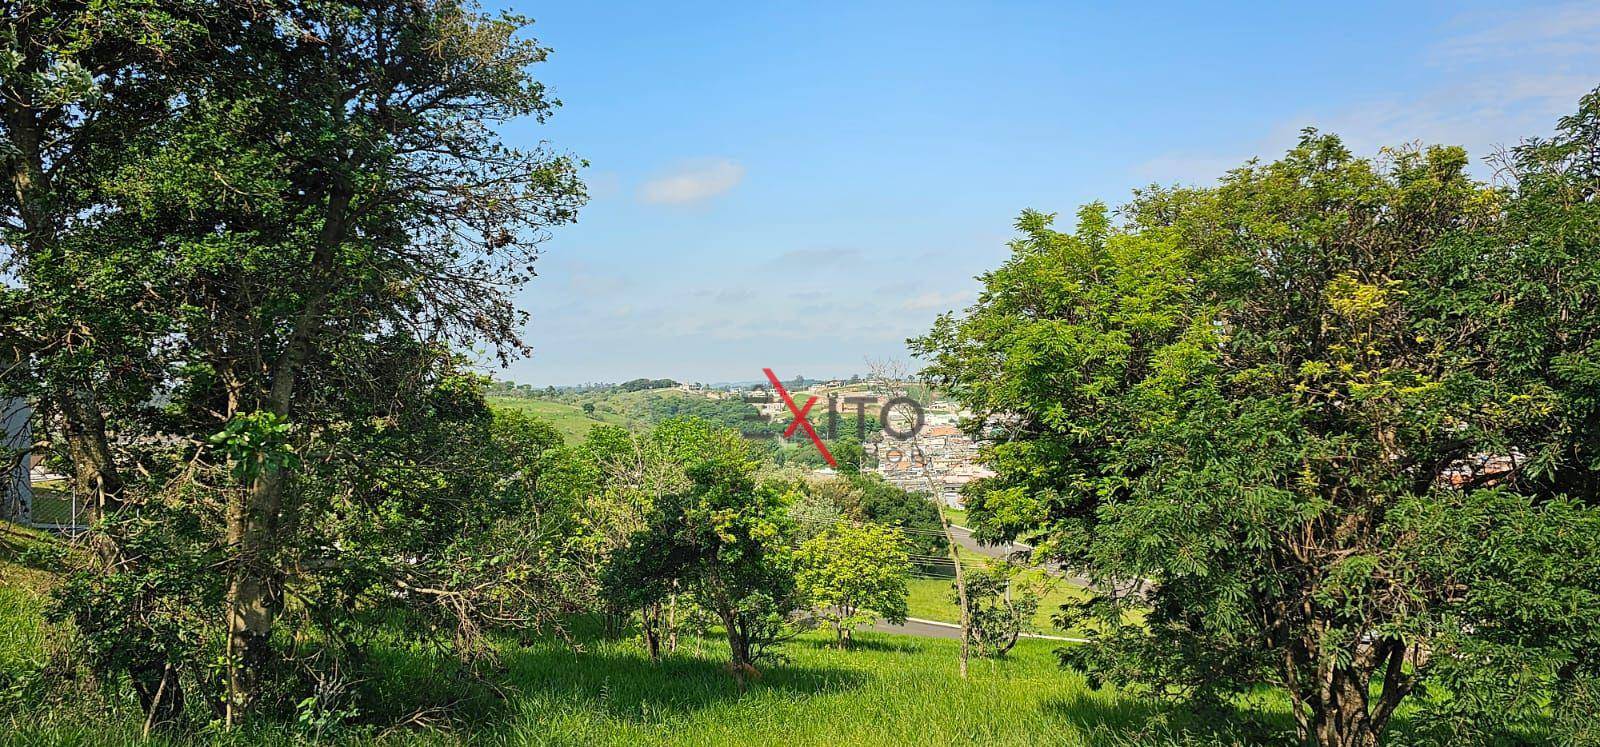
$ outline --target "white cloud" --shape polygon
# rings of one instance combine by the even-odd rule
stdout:
[[[902,308],[909,311],[941,310],[949,310],[968,302],[973,296],[972,291],[955,291],[947,293],[940,293],[936,291],[929,291],[908,299],[902,303]]]
[[[1535,10],[1505,11],[1461,17],[1458,24],[1469,29],[1448,38],[1434,47],[1431,55],[1434,62],[1447,65],[1468,64],[1510,58],[1524,60],[1534,57],[1557,58],[1580,56],[1600,52],[1600,6],[1588,1]]]
[[[677,205],[701,202],[731,190],[741,182],[746,170],[741,164],[729,159],[711,159],[685,163],[671,173],[646,182],[640,189],[639,197],[644,203]]]
[[[1493,170],[1484,160],[1503,146],[1513,145],[1526,137],[1547,135],[1559,117],[1575,110],[1579,98],[1600,82],[1600,5],[1580,3],[1533,11],[1480,14],[1458,17],[1449,32],[1419,55],[1418,65],[1433,65],[1438,73],[1435,82],[1425,88],[1333,104],[1299,112],[1257,132],[1250,140],[1221,145],[1214,151],[1164,153],[1135,166],[1131,175],[1148,182],[1210,184],[1253,156],[1272,161],[1294,144],[1302,127],[1313,126],[1324,132],[1339,135],[1357,155],[1372,156],[1382,147],[1421,143],[1465,146],[1473,160],[1473,173],[1487,178]]]

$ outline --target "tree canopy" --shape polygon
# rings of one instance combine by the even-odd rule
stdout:
[[[1102,204],[1086,206],[1071,233],[1054,230],[1050,214],[1023,212],[1010,259],[982,277],[984,292],[965,316],[946,315],[913,346],[929,360],[932,379],[979,415],[981,430],[997,437],[983,457],[997,474],[968,488],[969,512],[985,538],[1020,538],[1098,579],[1103,593],[1068,616],[1098,631],[1099,645],[1071,649],[1066,659],[1093,677],[1213,700],[1267,682],[1289,692],[1302,739],[1326,745],[1374,744],[1401,702],[1436,682],[1468,683],[1471,668],[1494,667],[1495,687],[1430,703],[1463,733],[1515,728],[1535,716],[1543,697],[1572,717],[1593,691],[1595,660],[1585,651],[1595,628],[1562,612],[1596,602],[1596,423],[1600,423],[1600,266],[1594,255],[1600,148],[1600,94],[1590,94],[1550,141],[1532,140],[1505,156],[1512,183],[1496,187],[1473,181],[1458,147],[1401,148],[1373,160],[1354,157],[1337,138],[1308,130],[1283,159],[1234,169],[1214,188],[1141,190],[1114,221]],[[1127,624],[1123,613],[1147,605],[1143,624]],[[1505,551],[1469,558],[1473,546]]]

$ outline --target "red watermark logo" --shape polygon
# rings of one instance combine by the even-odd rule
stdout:
[[[791,437],[797,427],[803,427],[819,452],[831,467],[837,468],[837,462],[815,430],[807,417],[811,407],[817,402],[817,396],[811,396],[803,407],[797,408],[793,399],[771,368],[764,368],[764,373],[787,407],[794,415],[794,419],[783,434],[785,438]]]
[[[885,434],[897,440],[903,441],[915,438],[925,425],[924,413],[920,403],[906,396],[899,396],[885,401],[878,415],[880,424]],[[837,468],[837,463],[824,441],[817,433],[808,416],[812,407],[819,399],[815,396],[810,396],[803,406],[797,406],[793,398],[771,368],[763,368],[765,375],[788,409],[793,415],[793,419],[784,432],[782,437],[790,439],[798,428],[803,428],[814,445],[830,466]],[[877,402],[874,397],[847,397],[843,400],[846,405],[856,405],[857,438],[865,442],[865,404]],[[898,406],[909,408],[913,417],[909,428],[904,431],[891,426],[890,412]],[[838,413],[837,402],[831,394],[828,403],[828,430],[830,439],[836,436]]]

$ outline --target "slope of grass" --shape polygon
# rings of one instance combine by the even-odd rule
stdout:
[[[583,440],[589,430],[598,424],[607,423],[627,427],[632,424],[624,417],[598,409],[593,418],[578,406],[543,399],[508,397],[488,397],[487,402],[493,408],[521,411],[549,422],[558,430],[569,444]]]
[[[34,669],[65,640],[65,632],[43,623],[39,613],[53,574],[49,537],[13,529],[0,545],[0,745],[288,745],[311,744],[430,745],[739,745],[1095,745],[1264,744],[1279,741],[1291,724],[1282,696],[1269,692],[1251,698],[1231,713],[1200,715],[1106,690],[1091,691],[1079,676],[1057,666],[1057,642],[1023,639],[1004,660],[975,659],[966,680],[957,677],[956,642],[859,631],[854,650],[838,652],[825,632],[806,633],[782,648],[787,660],[763,666],[761,678],[743,692],[725,670],[726,642],[718,636],[683,636],[683,645],[658,663],[649,661],[636,639],[606,640],[576,630],[576,649],[554,638],[501,642],[499,662],[482,670],[487,684],[475,685],[457,675],[449,655],[400,630],[381,632],[357,725],[331,725],[328,731],[286,722],[225,732],[207,727],[141,739],[142,718],[127,697],[105,698],[82,686],[76,696],[19,702],[5,691],[8,677]]]
[[[322,735],[322,743],[433,745],[683,745],[687,746],[808,745],[827,747],[886,745],[1090,745],[1142,743],[1149,734],[1202,723],[1179,712],[1164,713],[1149,704],[1108,691],[1095,692],[1057,665],[1050,641],[1023,640],[1006,659],[974,661],[967,680],[957,677],[955,642],[863,632],[852,651],[836,651],[827,636],[809,633],[785,647],[789,661],[764,667],[761,678],[743,692],[724,669],[725,643],[718,637],[692,637],[660,663],[651,663],[635,641],[586,641],[578,653],[554,641],[504,649],[500,671],[491,675],[504,699],[481,694],[449,721],[432,714],[425,729],[380,730],[374,727],[343,727]],[[140,743],[138,715],[131,708],[81,715],[57,707],[0,722],[0,743],[112,745]],[[420,649],[393,649],[381,657],[388,679],[374,685],[401,703],[430,690],[455,688],[437,654]],[[155,744],[289,745],[311,742],[306,731],[280,725],[225,734],[213,731],[161,738]],[[1278,722],[1284,715],[1276,705],[1266,715]]]
[[[131,702],[87,695],[19,704],[0,695],[0,745],[296,745],[305,743],[407,745],[819,745],[1087,745],[1140,743],[1151,732],[1202,721],[1108,691],[1091,692],[1079,677],[1059,667],[1050,641],[1024,640],[1005,659],[975,661],[965,682],[957,676],[955,641],[859,632],[854,650],[838,652],[825,632],[806,633],[782,648],[787,660],[762,666],[762,676],[743,693],[725,668],[726,642],[718,636],[684,636],[682,646],[659,663],[651,663],[636,639],[606,640],[578,631],[577,650],[554,638],[501,644],[499,665],[485,669],[488,685],[471,686],[454,674],[449,655],[398,631],[381,635],[362,725],[336,726],[319,735],[308,727],[285,722],[224,733],[211,728],[141,737],[142,720]],[[52,569],[37,565],[54,542],[36,533],[19,532],[0,550],[0,675],[20,674],[37,668],[66,635],[39,617]],[[408,727],[390,728],[420,705],[453,705],[451,711],[421,709]],[[1282,706],[1272,706],[1266,716],[1281,723]]]
[[[952,598],[952,579],[913,578],[908,583],[908,607],[912,617],[948,622],[956,622],[960,619],[958,606]],[[1064,632],[1053,625],[1052,618],[1063,604],[1081,599],[1087,594],[1084,590],[1059,580],[1045,586],[1045,591],[1041,596],[1039,606],[1031,622],[1028,632],[1053,635],[1072,635],[1072,631]]]
[[[48,591],[54,581],[65,551],[61,543],[49,535],[0,520],[0,686],[4,686],[13,675],[35,670],[44,664],[60,632],[46,622],[42,614]]]

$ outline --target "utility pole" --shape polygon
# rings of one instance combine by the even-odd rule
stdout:
[[[970,618],[967,590],[958,547],[945,507],[944,501],[928,470],[929,460],[919,446],[920,432],[913,427],[909,441],[914,458],[920,460],[930,499],[935,503],[953,566],[958,599],[961,636],[959,659],[959,673],[962,680],[967,678],[970,641]],[[895,372],[896,364],[886,361],[877,362],[868,360],[869,373],[884,383],[886,392],[898,388],[889,386],[905,378],[903,370]],[[931,394],[931,386],[924,382],[924,391]],[[897,395],[909,396],[909,391],[895,391]],[[884,417],[892,415],[886,410]]]
[[[970,633],[969,608],[964,573],[960,560],[958,548],[945,508],[943,499],[935,492],[931,492],[934,498],[948,546],[954,569],[960,612],[959,618],[962,635],[960,644],[959,673],[961,678],[966,679],[968,666]],[[933,487],[931,477],[924,473],[931,490]],[[915,453],[922,455],[919,446]]]

